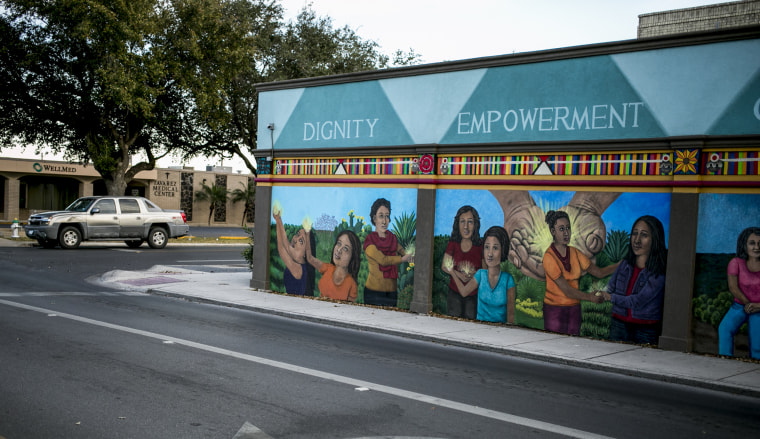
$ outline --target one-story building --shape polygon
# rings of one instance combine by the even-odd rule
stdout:
[[[573,231],[571,245],[600,266],[614,264],[626,255],[635,219],[644,216],[656,217],[663,225],[668,256],[664,291],[652,306],[660,312],[659,346],[666,349],[718,353],[717,327],[733,299],[726,283],[726,264],[736,252],[737,238],[746,227],[760,226],[760,28],[752,27],[675,35],[259,85],[259,119],[256,236],[251,287],[282,291],[312,294],[325,296],[321,275],[292,264],[309,247],[323,264],[335,263],[332,250],[340,234],[348,230],[363,244],[352,277],[357,284],[356,301],[366,302],[365,292],[390,285],[387,295],[398,307],[421,313],[450,313],[453,269],[472,277],[480,262],[448,267],[448,245],[458,246],[460,213],[476,219],[476,246],[491,226],[503,227],[509,235],[509,256],[501,267],[516,280],[516,325],[545,330],[548,299],[544,259],[552,241],[551,228],[544,220],[549,210],[568,213]],[[609,337],[611,305],[582,302],[581,336]],[[378,230],[376,203],[388,205],[389,230],[398,237],[398,248],[388,249],[385,262],[378,262],[368,250],[379,242],[369,237]],[[606,279],[583,278],[578,288],[588,293],[607,289]],[[737,355],[747,355],[747,333],[738,332]],[[286,242],[295,242],[296,256],[283,251]],[[298,247],[306,236],[317,238],[311,246]],[[376,281],[378,264],[385,278]],[[413,261],[401,256],[414,252]]]
[[[17,219],[23,223],[33,213],[52,210],[62,210],[78,197],[107,194],[103,179],[93,166],[61,161],[3,158],[0,161],[0,222],[10,222]],[[211,167],[208,171],[198,171],[191,168],[157,168],[153,170],[140,172],[128,186],[125,195],[145,196],[164,209],[181,209],[185,211],[189,225],[208,225],[209,203],[196,201],[194,195],[204,185],[214,185],[226,187],[230,191],[246,188],[252,176],[234,173],[228,168]],[[238,226],[244,223],[245,203],[228,201],[224,207],[215,211],[210,225],[223,226]],[[245,222],[252,223],[254,218],[247,218]]]

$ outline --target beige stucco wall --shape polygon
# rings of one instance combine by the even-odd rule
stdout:
[[[158,169],[140,172],[131,185],[145,187],[145,196],[161,207],[167,209],[183,209],[182,200],[191,200],[193,213],[190,225],[208,225],[208,203],[194,201],[194,193],[199,191],[204,183],[210,185],[218,182],[225,182],[227,189],[231,192],[236,189],[243,189],[252,175],[245,174],[199,171],[191,169]],[[17,218],[23,223],[35,209],[19,208],[21,182],[24,178],[37,177],[61,178],[78,182],[78,196],[89,196],[93,194],[93,184],[102,178],[93,167],[74,163],[28,159],[0,159],[0,190],[2,190],[2,203],[0,203],[0,222],[10,222]],[[223,220],[212,220],[211,226],[238,226],[242,224],[245,208],[244,203],[228,201],[224,209],[225,213]],[[193,183],[191,188],[182,186],[182,175],[189,172],[193,174],[192,179]],[[183,190],[192,192],[183,195]]]

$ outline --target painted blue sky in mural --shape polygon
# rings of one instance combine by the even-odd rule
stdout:
[[[502,209],[488,190],[439,190],[436,203],[437,219],[436,217],[435,235],[451,235],[453,220],[459,207],[466,205],[470,205],[476,208],[481,218],[481,233],[491,226],[504,224],[504,217]],[[603,213],[602,218],[608,231],[617,230],[623,230],[629,232],[635,219],[643,215],[652,215],[661,220],[665,229],[666,239],[669,234],[670,194],[664,193],[624,193]],[[557,209],[568,204],[575,192],[570,191],[529,191],[537,205],[547,210]],[[451,218],[445,221],[441,218]]]
[[[724,253],[735,254],[737,239],[742,230],[748,227],[760,227],[760,195],[756,194],[701,194],[699,202],[699,221],[696,253]]]
[[[307,187],[275,186],[272,192],[272,202],[279,201],[283,208],[282,218],[285,224],[301,224],[307,214],[318,228],[317,221],[323,215],[334,218],[339,223],[344,219],[349,222],[348,212],[353,210],[356,217],[363,216],[365,224],[371,224],[369,217],[372,204],[377,198],[387,198],[391,203],[391,221],[403,214],[416,212],[416,189],[390,188],[386,189],[368,188]],[[270,222],[274,223],[270,211]]]
[[[279,186],[273,188],[272,200],[280,202],[283,208],[283,223],[288,224],[301,224],[304,217],[308,215],[316,225],[319,218],[323,215],[334,218],[338,223],[344,219],[348,221],[348,214],[352,209],[356,217],[363,216],[366,224],[370,224],[369,217],[371,205],[377,198],[382,197],[391,201],[393,219],[402,214],[416,212],[416,189],[390,188],[385,189],[369,188],[297,187]],[[504,217],[502,209],[489,190],[439,190],[437,194],[435,235],[450,235],[454,218],[459,207],[466,205],[474,206],[481,217],[481,233],[491,226],[504,224]],[[615,230],[630,231],[633,220],[644,214],[654,215],[663,222],[667,238],[669,229],[670,194],[662,193],[624,193],[601,215],[608,231]],[[529,191],[536,203],[546,210],[559,208],[566,205],[576,192],[570,191]],[[736,234],[729,241],[735,242]]]

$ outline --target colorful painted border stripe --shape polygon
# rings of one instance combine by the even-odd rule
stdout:
[[[561,176],[657,176],[674,174],[676,151],[614,154],[522,155],[437,156],[437,168],[432,174],[459,176],[533,176],[540,167],[550,170],[553,175]],[[273,166],[274,175],[294,176],[323,175],[405,176],[416,174],[412,166],[419,157],[338,158],[275,159]],[[703,150],[698,153],[702,164],[696,169],[703,175],[730,176],[760,176],[760,151]],[[671,166],[665,168],[661,171],[662,164]]]
[[[708,175],[741,176],[756,176],[760,175],[760,151],[704,151],[705,160],[702,169],[702,173]],[[722,166],[711,168],[710,164],[721,164]],[[717,169],[717,171],[712,171],[709,169]]]
[[[539,155],[507,156],[439,156],[438,165],[442,175],[533,175],[540,164],[545,162],[555,175],[601,176],[606,175],[633,176],[637,175],[646,176],[660,175],[660,165],[664,159],[671,157],[666,153],[636,153],[632,154],[598,154],[556,155],[546,156],[544,161]]]
[[[643,176],[660,175],[660,165],[665,154],[661,153],[642,153],[638,154],[586,154],[557,156],[547,161],[551,165],[555,175],[572,175],[595,176],[609,175],[628,176],[639,175]]]
[[[456,175],[531,175],[534,169],[541,161],[539,157],[534,156],[445,156],[438,159],[438,167],[441,174]]]
[[[316,159],[275,159],[274,170],[274,175],[401,175],[413,175],[411,166],[415,158],[407,157],[395,158],[356,158],[340,159],[336,158]]]

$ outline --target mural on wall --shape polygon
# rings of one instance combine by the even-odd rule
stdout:
[[[412,299],[413,287],[416,222],[416,189],[388,188],[355,188],[274,186],[272,192],[272,218],[270,248],[270,286],[272,290],[298,295],[315,296],[374,305],[408,309]]]
[[[620,53],[433,73],[418,72],[399,77],[360,80],[353,82],[265,91],[259,93],[259,126],[276,125],[276,130],[258,130],[258,148],[349,148],[358,145],[377,147],[396,145],[454,145],[534,141],[553,142],[584,140],[647,139],[673,136],[759,134],[756,109],[760,84],[760,38],[645,50],[624,51]],[[691,109],[689,117],[683,117],[683,108]],[[606,78],[602,83],[587,79]]]
[[[456,317],[503,323],[515,323],[527,327],[601,338],[655,344],[659,335],[664,288],[667,234],[669,225],[670,193],[641,193],[441,189],[437,191],[434,257],[433,311]]]
[[[695,352],[760,359],[760,221],[757,214],[760,194],[700,194],[695,279],[693,305],[693,339]]]

